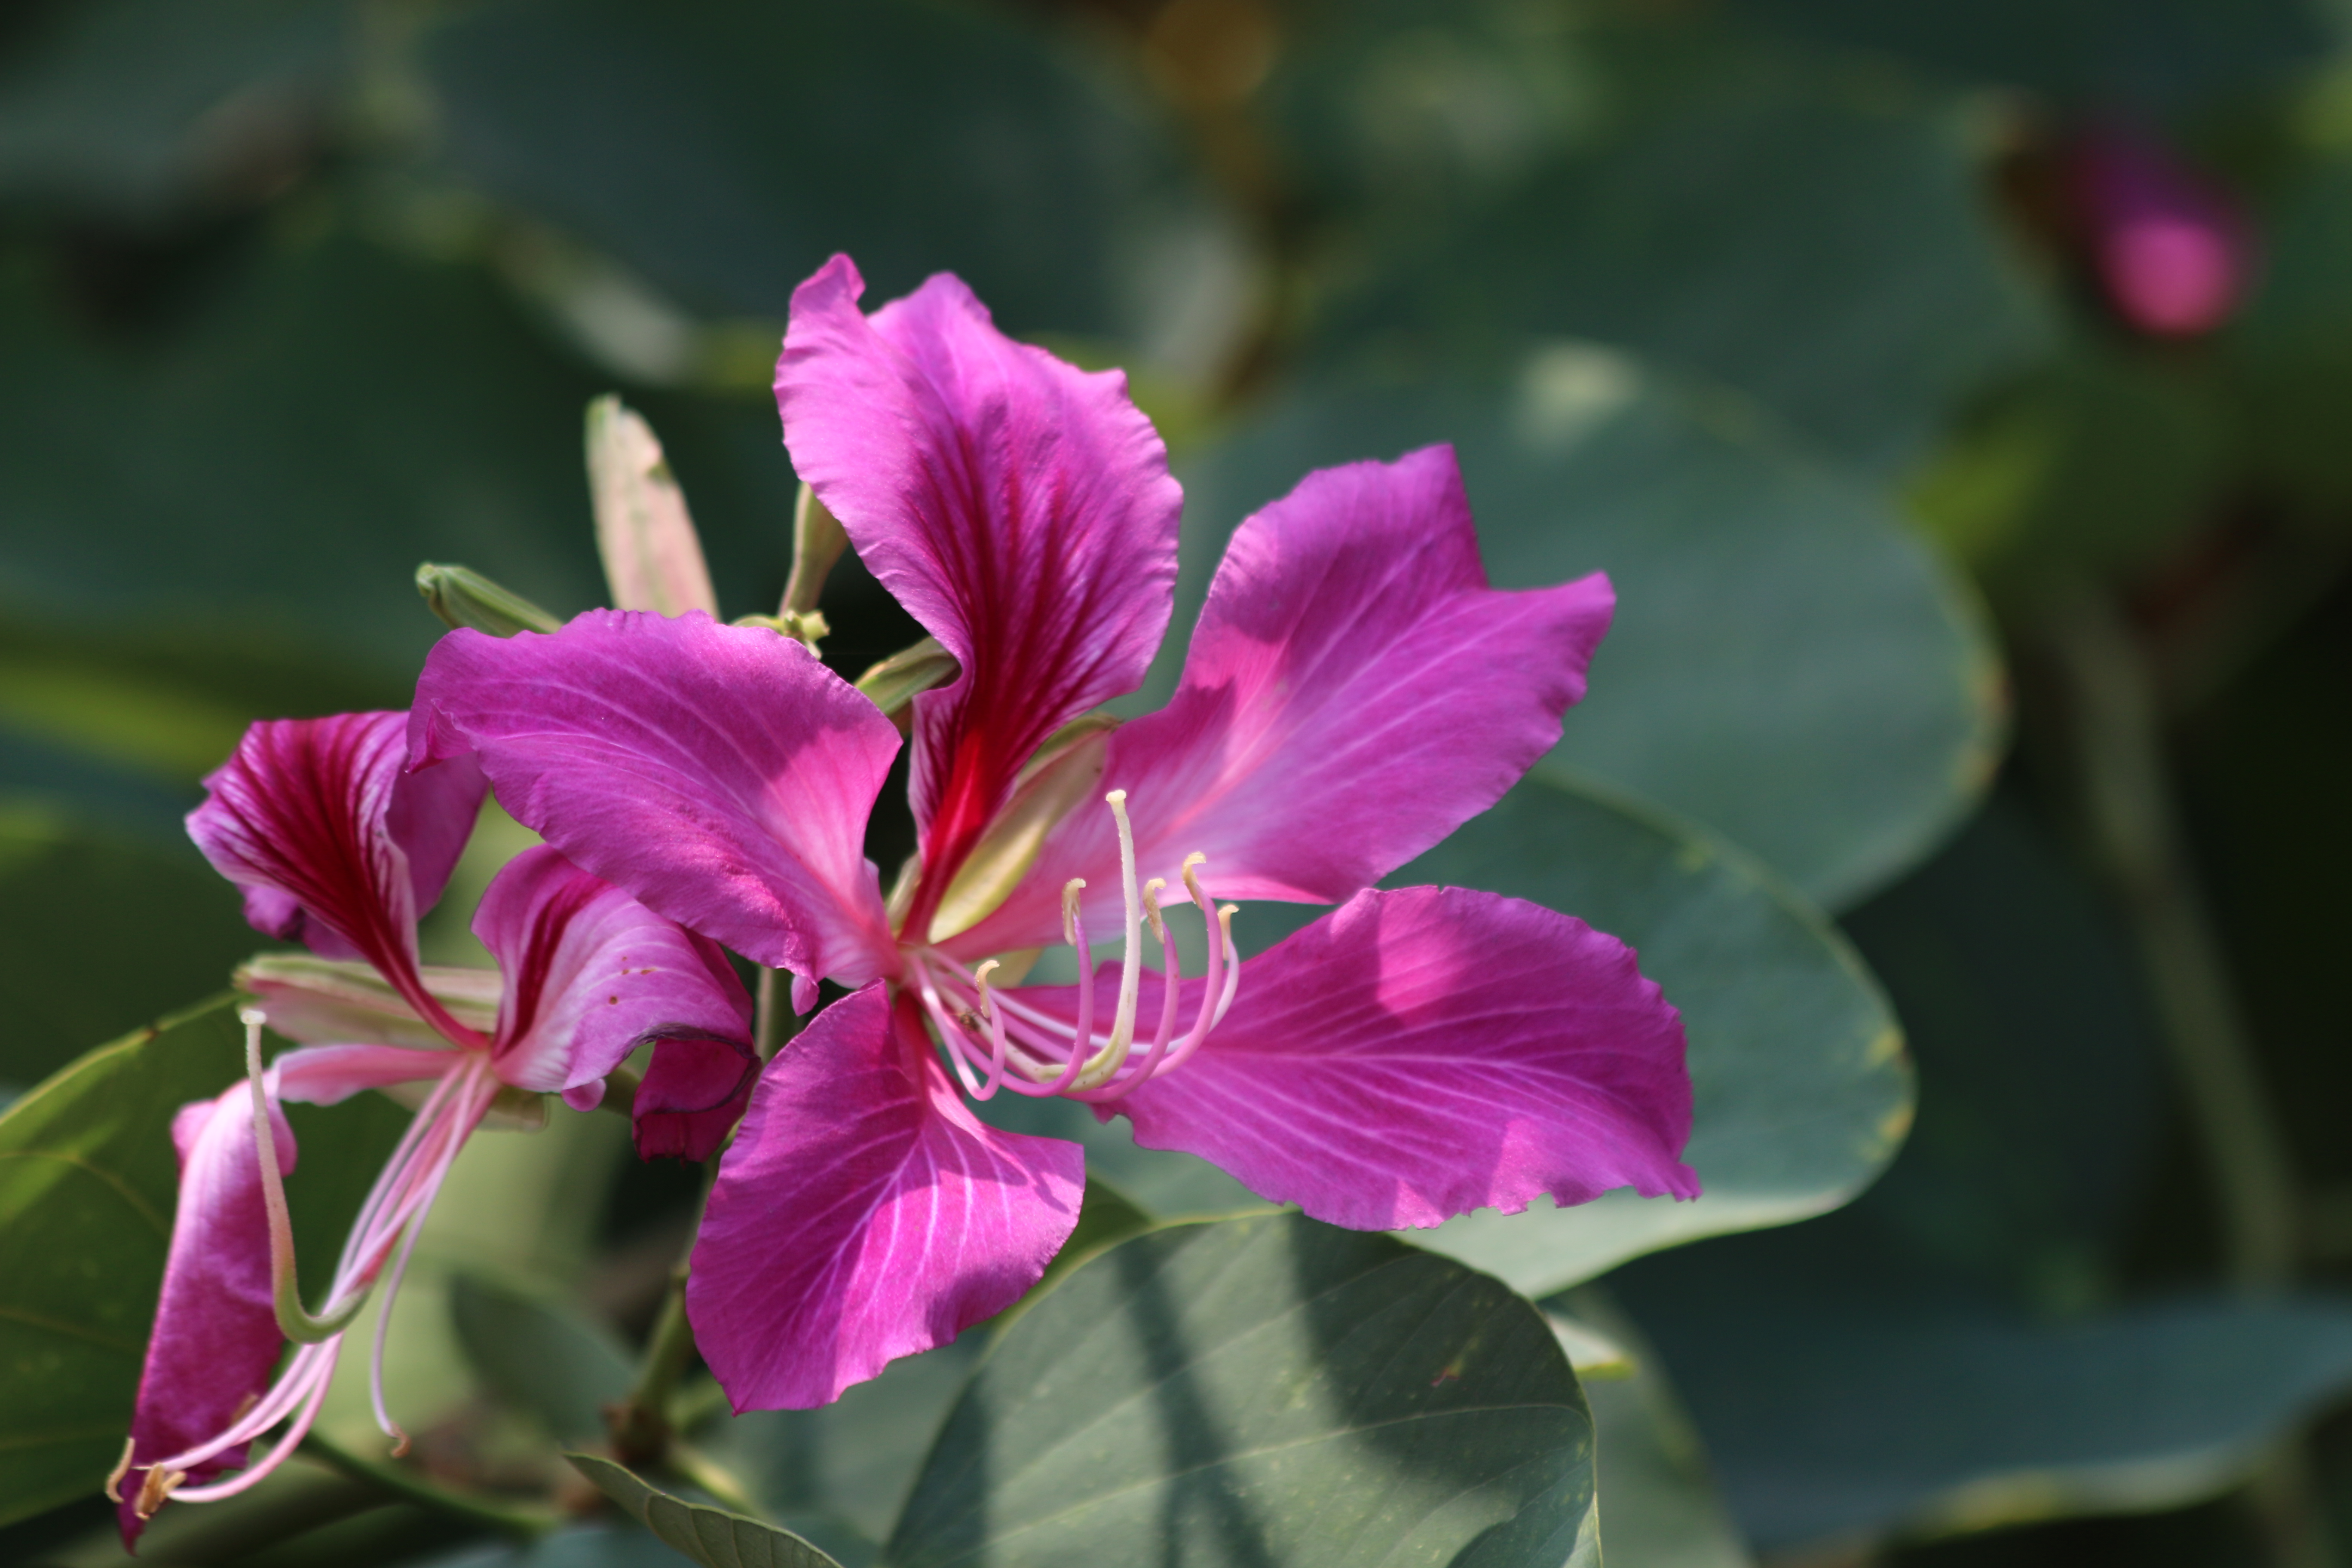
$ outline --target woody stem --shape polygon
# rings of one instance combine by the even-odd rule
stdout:
[[[709,1163],[685,1248],[672,1268],[660,1311],[649,1335],[629,1395],[607,1414],[617,1458],[631,1466],[658,1464],[668,1456],[675,1432],[669,1411],[676,1388],[692,1362],[697,1345],[685,1305],[690,1255],[724,1151]],[[799,1021],[789,1005],[782,976],[777,971],[762,970],[757,992],[754,1038],[763,1058],[769,1058],[798,1031]]]

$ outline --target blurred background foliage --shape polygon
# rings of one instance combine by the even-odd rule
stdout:
[[[1457,443],[1494,578],[1513,587],[1608,569],[1622,614],[1559,751],[1500,808],[1409,873],[1523,892],[1628,936],[1690,1019],[1706,1200],[1450,1226],[1433,1241],[1632,1353],[1585,1357],[1610,1554],[1627,1565],[2352,1563],[2352,1045],[2340,996],[2352,856],[2352,12],[2338,0],[867,0],[851,6],[756,0],[22,0],[0,15],[0,1097],[218,988],[255,940],[176,822],[250,719],[399,704],[438,626],[407,585],[420,560],[461,561],[563,614],[601,600],[578,444],[583,403],[616,387],[653,422],[691,500],[727,614],[771,608],[783,583],[794,485],[766,388],[791,288],[835,249],[856,256],[877,302],[951,268],[1020,335],[1129,374],[1187,484],[1182,626],[1231,529],[1310,466]],[[695,1174],[627,1162],[617,1120],[568,1119],[546,1143],[481,1139],[427,1237],[391,1345],[430,1475],[463,1488],[544,1491],[543,1436],[574,1437],[618,1389],[687,1226]],[[814,1413],[709,1421],[692,1434],[737,1493],[854,1564],[883,1542],[942,1416],[971,1437],[973,1334]],[[61,1233],[12,1218],[0,1241],[1,1558],[116,1562],[86,1454],[112,1455],[140,1334],[71,1374],[30,1323]],[[579,1564],[676,1561],[650,1537],[590,1522],[522,1548],[347,1473],[304,1466],[256,1506],[174,1510],[143,1549],[163,1563]],[[2230,266],[2186,318],[2134,297],[2085,161],[2117,144],[2155,163],[2230,242]],[[51,1145],[64,1105],[107,1104],[124,1140],[235,1068],[202,1020],[75,1079],[0,1125],[0,1153]],[[1100,1171],[1163,1218],[1230,1207],[1231,1186],[1083,1121]],[[828,594],[829,660],[851,675],[918,634],[852,562]],[[383,1125],[317,1137],[316,1214]],[[121,1169],[121,1190],[169,1205],[154,1149]],[[524,840],[509,826],[479,840],[462,890]],[[122,1241],[121,1267],[152,1292],[161,1242]],[[909,1513],[890,1560],[935,1549]]]

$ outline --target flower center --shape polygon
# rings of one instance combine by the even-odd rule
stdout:
[[[1118,984],[1108,1028],[1098,1030],[1095,965],[1080,905],[1085,880],[1074,878],[1064,889],[1063,935],[1076,954],[1080,973],[1075,1022],[1056,1017],[989,985],[1000,961],[989,958],[971,970],[932,947],[910,954],[909,979],[967,1090],[977,1100],[990,1100],[1001,1087],[1029,1096],[1063,1095],[1096,1103],[1114,1102],[1142,1084],[1181,1065],[1228,1012],[1239,987],[1240,960],[1230,933],[1235,905],[1213,906],[1194,871],[1206,856],[1188,855],[1180,872],[1187,893],[1203,918],[1209,953],[1191,1028],[1177,1038],[1183,981],[1180,959],[1158,899],[1166,884],[1158,878],[1139,886],[1135,847],[1123,789],[1104,796],[1116,820],[1119,846],[1125,936]],[[1147,1049],[1135,1050],[1142,990],[1141,936],[1147,923],[1159,941],[1161,957],[1157,1028]]]

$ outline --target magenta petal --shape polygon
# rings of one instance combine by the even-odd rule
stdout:
[[[847,531],[863,562],[963,665],[956,683],[919,697],[911,792],[932,886],[942,887],[1034,748],[1064,722],[1138,685],[1162,637],[1171,607],[1181,497],[1159,436],[1129,398],[1122,372],[1089,374],[1001,333],[966,285],[944,273],[866,318],[856,308],[864,283],[846,257],[836,257],[796,290],[775,389],[793,465]]]
[[[830,1007],[766,1067],[738,1138],[723,1158],[691,1262],[687,1301],[698,1346],[737,1410],[821,1406],[897,1358],[929,1349],[1011,1304],[1039,1279],[1076,1223],[1084,1185],[1081,1148],[1072,1142],[1001,1132],[978,1122],[958,1099],[910,1017],[895,1026],[882,985],[874,984]]]
[[[1516,1214],[1541,1193],[1572,1205],[1629,1184],[1645,1195],[1696,1196],[1698,1181],[1678,1158],[1689,1134],[1692,1103],[1680,1018],[1624,944],[1570,918],[1529,903],[1458,888],[1368,891],[1244,965],[1234,1006],[1194,1056],[1120,1101],[1143,1147],[1183,1150],[1215,1163],[1266,1199],[1297,1204],[1316,1218],[1361,1230],[1433,1226],[1479,1206]]]
[[[473,928],[506,975],[494,1045],[499,1076],[507,1083],[547,1093],[601,1080],[638,1042],[656,1034],[682,1033],[750,1042],[752,1005],[737,975],[717,946],[648,910],[619,889],[579,868],[554,848],[540,846],[525,851],[502,868],[484,894]]]
[[[177,1206],[157,1315],[150,1338],[133,1412],[131,1465],[142,1466],[178,1454],[224,1431],[248,1400],[267,1392],[283,1346],[272,1303],[268,1222],[253,1129],[252,1089],[242,1081],[214,1100],[192,1102],[179,1112],[172,1128],[181,1163]],[[143,1477],[134,1468],[124,1480],[119,1519],[127,1547],[144,1527],[132,1506]],[[247,1453],[243,1446],[222,1452],[189,1473],[193,1483],[244,1466]],[[282,1172],[292,1171],[296,1148],[290,1128],[278,1116],[272,1126]]]
[[[635,1145],[641,1159],[667,1157],[702,1161],[717,1150],[744,1114],[759,1078],[760,1059],[746,1043],[701,1036],[677,1036],[657,1038],[631,1109]]]
[[[1113,733],[1103,786],[1126,788],[1141,875],[1178,888],[1183,858],[1202,851],[1203,882],[1213,897],[1338,902],[1402,865],[1491,805],[1559,740],[1562,713],[1583,695],[1587,665],[1610,623],[1614,596],[1599,574],[1551,589],[1509,592],[1488,588],[1453,449],[1434,446],[1389,463],[1363,462],[1309,474],[1290,495],[1254,514],[1234,536],[1202,612],[1180,688],[1167,707]],[[1066,816],[1022,889],[956,949],[983,953],[1053,939],[1064,882],[1087,878],[1089,913],[1115,919],[1119,900],[1116,841],[1109,810],[1091,804]]]
[[[587,870],[631,892],[654,910],[770,966],[856,984],[887,971],[893,952],[874,868],[862,856],[864,823],[899,742],[896,730],[866,698],[825,669],[801,644],[765,629],[721,626],[698,611],[672,619],[644,613],[590,611],[556,633],[500,638],[453,631],[436,647],[420,680],[415,729],[417,754],[428,758],[477,751],[506,808]]]
[[[187,816],[190,835],[217,870],[245,891],[248,921],[269,936],[300,941],[325,957],[366,959],[407,993],[415,974],[415,920],[437,899],[474,824],[487,785],[471,760],[462,758],[415,775],[405,773],[407,714],[380,711],[261,722],[251,726],[227,762],[205,781],[209,798]]]

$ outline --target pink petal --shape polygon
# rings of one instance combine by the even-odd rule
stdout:
[[[545,1092],[573,1089],[602,1079],[643,1039],[673,1032],[750,1042],[752,1004],[731,966],[716,945],[660,917],[611,884],[583,871],[554,848],[540,845],[513,858],[492,880],[477,912],[473,929],[507,976],[493,1047],[499,1077],[509,1084]]]
[[[248,1400],[267,1393],[283,1345],[272,1303],[267,1212],[263,1199],[249,1085],[241,1081],[214,1100],[192,1102],[179,1112],[172,1128],[181,1163],[177,1208],[159,1306],[144,1361],[131,1423],[132,1465],[142,1465],[183,1452],[225,1430]],[[132,1505],[143,1476],[135,1469],[124,1479],[119,1518],[126,1548],[144,1528]],[[243,1447],[228,1449],[190,1473],[192,1483],[245,1466]],[[290,1128],[278,1116],[273,1128],[282,1172],[294,1169],[295,1144]]]
[[[861,984],[895,963],[876,871],[862,855],[864,823],[899,742],[891,722],[794,641],[765,629],[722,626],[696,611],[674,619],[641,613],[589,611],[557,633],[500,638],[454,631],[437,644],[420,679],[415,740],[420,757],[478,752],[504,806],[581,866],[631,893],[653,909],[768,966]]]
[[[284,1052],[270,1066],[268,1077],[271,1089],[279,1100],[322,1105],[335,1104],[355,1093],[402,1083],[437,1079],[461,1064],[460,1053],[450,1049],[421,1049],[377,1044],[339,1044],[310,1047]]]
[[[257,956],[237,970],[235,983],[258,1003],[273,1033],[308,1045],[358,1041],[440,1051],[449,1042],[370,966],[362,963],[320,959],[307,954],[269,953]],[[425,965],[417,970],[425,988],[449,1014],[475,1034],[487,1038],[494,1026],[503,981],[495,970]]]
[[[1163,878],[1180,898],[1182,858],[1202,851],[1203,885],[1217,898],[1335,902],[1378,880],[1491,805],[1559,739],[1561,714],[1584,694],[1586,668],[1611,619],[1614,597],[1604,576],[1524,593],[1489,589],[1454,451],[1443,446],[1309,474],[1289,496],[1258,511],[1234,534],[1203,608],[1179,689],[1166,708],[1114,731],[1102,788],[1126,788],[1142,878]],[[1024,887],[954,950],[977,955],[1055,940],[1061,888],[1073,876],[1088,879],[1088,914],[1111,919],[1119,908],[1117,843],[1108,808],[1091,803],[1065,817]]]
[[[894,1359],[932,1348],[1010,1304],[1038,1279],[1076,1224],[1083,1191],[1082,1151],[1073,1142],[1000,1132],[977,1121],[956,1096],[910,1014],[896,1021],[878,984],[831,1006],[766,1068],[739,1135],[723,1159],[691,1263],[687,1302],[699,1347],[736,1409],[806,1408],[826,1404]]]
[[[1359,1230],[1432,1226],[1480,1206],[1517,1214],[1540,1193],[1572,1205],[1628,1184],[1646,1195],[1696,1196],[1697,1179],[1678,1159],[1689,1133],[1692,1103],[1680,1018],[1623,944],[1570,918],[1523,901],[1463,889],[1368,890],[1244,966],[1235,1005],[1195,1055],[1119,1101],[1143,1147],[1187,1151],[1214,1163],[1265,1198]],[[1023,989],[1020,999],[1074,1013],[1074,987],[1052,995]],[[1146,986],[1141,1016],[1156,1016],[1158,986]],[[1189,1019],[1201,982],[1192,980],[1179,1015]]]
[[[673,1036],[657,1039],[631,1109],[635,1146],[641,1159],[666,1157],[701,1161],[715,1152],[745,1112],[759,1079],[760,1059],[748,1045],[732,1040],[696,1036]]]
[[[957,682],[918,698],[911,788],[930,897],[936,899],[1035,747],[1063,723],[1136,687],[1160,642],[1171,607],[1181,496],[1158,435],[1128,397],[1123,373],[1084,374],[1039,349],[1006,339],[962,282],[944,273],[867,319],[856,308],[864,283],[846,257],[836,257],[796,290],[775,386],[793,465],[846,530],[863,562],[963,665]],[[922,930],[930,911],[919,904],[912,929]]]
[[[437,900],[471,831],[486,786],[478,767],[463,757],[415,774],[404,773],[406,714],[380,711],[261,722],[251,726],[227,762],[205,781],[209,798],[187,816],[189,833],[217,870],[245,890],[247,919],[268,936],[300,941],[325,957],[364,957],[408,995],[415,986],[416,918]]]

